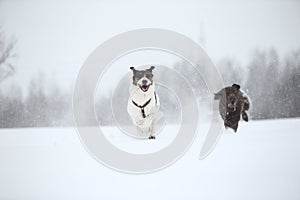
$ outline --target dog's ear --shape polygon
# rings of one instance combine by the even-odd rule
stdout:
[[[224,95],[225,89],[221,89],[219,92],[215,93],[214,94],[214,100],[218,100],[222,98],[222,95]]]
[[[240,85],[236,84],[233,84],[232,87],[237,90],[239,90],[240,89]]]
[[[153,71],[151,70],[155,69],[155,66],[151,66],[149,70]]]

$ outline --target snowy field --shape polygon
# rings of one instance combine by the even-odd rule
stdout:
[[[0,200],[54,200],[113,199],[149,200],[168,199],[200,199],[261,200],[279,200],[286,199],[293,200],[300,199],[300,119],[252,121],[248,123],[241,123],[238,134],[225,130],[218,144],[212,153],[204,160],[199,160],[198,157],[205,134],[200,131],[199,136],[186,154],[178,162],[163,170],[155,173],[142,175],[132,175],[120,173],[103,166],[93,159],[82,146],[75,130],[71,128],[4,129],[0,130]],[[127,146],[142,148],[157,143],[160,148],[168,140],[168,133],[163,133],[156,141],[136,140],[125,136],[117,137],[113,133],[107,135],[110,141],[123,148]]]

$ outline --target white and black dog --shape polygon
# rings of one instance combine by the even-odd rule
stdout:
[[[152,70],[156,67],[152,66],[148,69],[142,70],[138,70],[133,67],[130,67],[133,73],[132,83],[130,87],[130,96],[128,101],[127,110],[132,119],[134,124],[137,128],[140,134],[145,135],[146,133],[149,139],[155,139],[155,133],[154,129],[155,121],[159,120],[164,114],[160,111],[160,104],[158,96],[155,91],[155,84],[153,80],[153,75]]]

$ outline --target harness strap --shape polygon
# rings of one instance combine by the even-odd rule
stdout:
[[[133,104],[141,109],[142,115],[143,118],[147,118],[146,117],[144,109],[150,102],[151,101],[151,97],[146,103],[142,105],[138,105],[137,103],[132,100],[132,102]]]

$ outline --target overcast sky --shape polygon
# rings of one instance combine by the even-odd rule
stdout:
[[[191,38],[204,46],[212,60],[216,63],[222,58],[227,57],[235,58],[244,64],[248,61],[254,49],[266,49],[274,47],[283,55],[287,52],[300,47],[300,1],[290,0],[262,0],[200,1],[162,1],[156,0],[144,1],[44,1],[30,0],[26,1],[2,0],[0,4],[0,24],[8,35],[14,36],[17,40],[16,52],[17,56],[16,65],[18,69],[13,81],[25,85],[32,76],[44,72],[48,80],[53,81],[65,86],[70,86],[74,81],[80,67],[91,51],[106,40],[117,34],[134,29],[149,27],[168,29],[181,33]],[[204,38],[205,44],[200,37]]]

